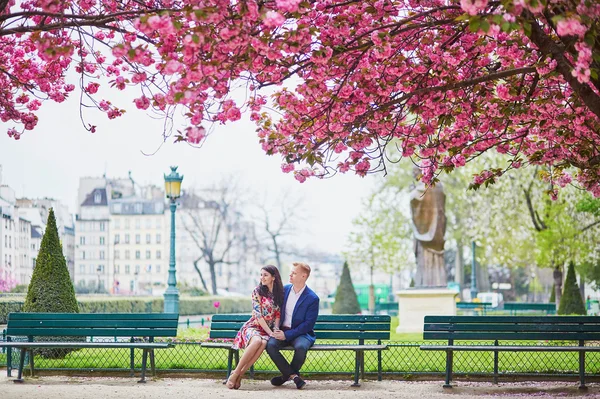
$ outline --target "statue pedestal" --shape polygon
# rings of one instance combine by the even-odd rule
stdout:
[[[399,291],[395,294],[398,298],[399,308],[399,325],[396,330],[397,333],[416,332],[423,332],[424,318],[425,315],[456,315],[456,306],[455,297],[459,294],[455,291],[443,288],[418,288]]]

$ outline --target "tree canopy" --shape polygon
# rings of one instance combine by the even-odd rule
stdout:
[[[537,0],[428,0],[420,1],[406,0],[144,0],[0,0],[0,120],[15,123],[7,133],[17,139],[37,124],[37,111],[45,99],[61,102],[79,86],[83,109],[94,106],[112,119],[123,114],[122,106],[105,98],[100,86],[137,90],[136,107],[158,111],[166,117],[165,133],[193,144],[200,144],[215,124],[238,120],[246,110],[258,126],[258,135],[266,153],[281,155],[283,172],[293,172],[298,180],[351,170],[360,175],[386,169],[386,147],[395,142],[397,156],[412,157],[422,167],[424,181],[433,182],[441,170],[451,170],[492,149],[511,156],[505,167],[483,170],[472,179],[475,187],[495,180],[507,170],[531,163],[552,167],[547,179],[555,189],[573,180],[599,196],[600,151],[598,133],[600,129],[599,30],[600,5],[595,1]],[[182,109],[188,121],[186,128],[173,132],[172,118],[177,108]],[[233,88],[244,85],[248,95],[242,100],[232,97]],[[78,75],[77,81],[68,83],[65,72],[72,67]],[[284,85],[272,93],[265,88]],[[93,132],[97,127],[86,123],[86,128]]]

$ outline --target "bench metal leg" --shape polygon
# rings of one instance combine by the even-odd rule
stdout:
[[[250,378],[253,379],[254,379],[254,365],[252,365],[249,370]],[[236,364],[237,366],[237,363]]]
[[[498,384],[498,367],[499,353],[498,351],[494,351],[494,373],[493,382],[494,384]],[[498,340],[495,340],[494,345],[497,346],[498,346]]]
[[[453,350],[448,350],[446,353],[446,372],[445,383],[442,388],[452,388],[451,382],[452,378],[453,355]]]
[[[20,359],[19,364],[18,375],[16,380],[13,381],[16,383],[23,383],[23,379],[22,379],[25,357],[27,350],[26,348],[22,348],[20,352]]]
[[[150,349],[149,356],[150,354],[150,360],[152,375],[155,376],[156,376],[155,359],[155,354],[154,349]]]
[[[225,380],[223,383],[224,384],[226,383],[229,378],[230,375],[232,370],[232,363],[234,354],[234,350],[230,349],[227,351],[229,352],[228,355],[227,372]]]
[[[135,365],[134,360],[134,350],[132,347],[130,350],[130,376],[133,377],[134,377],[134,369]],[[134,342],[134,340],[135,339],[131,338],[130,342]]]
[[[586,352],[583,351],[579,352],[579,366],[580,384],[579,389],[582,390],[587,390],[587,386],[585,384],[585,353]],[[581,347],[585,346],[584,341],[580,340],[579,342],[579,346]]]
[[[378,381],[382,381],[382,351],[380,350],[378,350]]]
[[[147,359],[148,355],[148,351],[147,349],[143,349],[142,364],[142,369],[141,380],[138,381],[138,383],[146,383],[145,377],[146,371]]]
[[[34,375],[34,350],[32,349],[30,349],[29,353],[30,375],[32,378]]]
[[[361,363],[361,378],[364,382],[365,376],[365,366],[364,355],[364,351],[360,351]]]
[[[12,371],[12,347],[8,347],[7,350],[7,377],[11,377]],[[9,336],[6,338],[7,342],[11,342],[12,341],[10,336]]]
[[[355,366],[354,383],[350,386],[355,387],[360,387],[359,378],[360,364],[360,362],[361,364],[359,351],[355,351]]]

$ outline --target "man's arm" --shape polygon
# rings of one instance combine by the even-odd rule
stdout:
[[[301,335],[306,334],[312,330],[313,330],[318,316],[319,306],[319,298],[315,297],[309,305],[308,305],[306,313],[306,319],[302,322],[295,328],[288,330],[284,332],[286,340],[290,341]]]

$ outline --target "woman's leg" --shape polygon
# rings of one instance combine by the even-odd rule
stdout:
[[[241,381],[243,374],[253,363],[250,363],[255,356],[257,351],[259,351],[262,347],[262,340],[259,336],[255,336],[251,338],[251,339],[244,351],[244,352],[231,376],[227,383],[228,388],[233,388],[237,385],[239,388],[239,381]]]
[[[266,347],[267,341],[263,339],[261,339],[261,344],[255,352],[254,356],[253,357],[249,362],[245,364],[243,369],[241,371],[241,375],[245,374],[246,371],[253,365],[254,365],[265,349]]]

